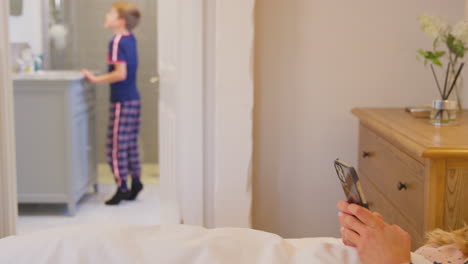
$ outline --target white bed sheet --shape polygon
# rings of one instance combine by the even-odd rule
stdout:
[[[102,264],[106,263],[121,264],[189,264],[242,264],[246,263],[265,264],[287,263],[296,264],[356,264],[360,263],[355,249],[343,245],[338,238],[315,238],[287,240],[273,234],[247,229],[207,229],[189,226],[143,226],[95,225],[93,226],[76,226],[47,230],[27,235],[6,238],[0,240],[0,264],[59,264],[63,263],[72,264]],[[416,257],[412,260],[414,264],[423,264],[430,263]]]

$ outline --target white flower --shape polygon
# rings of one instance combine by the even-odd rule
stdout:
[[[465,45],[468,44],[468,22],[466,22],[462,21],[455,26],[452,32],[452,35],[457,39],[462,41]]]
[[[438,17],[431,16],[427,14],[423,14],[418,17],[418,21],[420,22],[421,26],[422,29],[425,33],[434,38],[441,38],[445,35],[446,35],[450,28],[450,27],[446,20],[443,19]]]

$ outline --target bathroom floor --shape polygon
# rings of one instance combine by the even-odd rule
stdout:
[[[104,205],[104,201],[113,195],[115,191],[115,185],[111,171],[106,164],[99,164],[98,169],[98,173],[99,193],[90,193],[84,197],[78,205],[76,216],[72,217],[66,215],[66,205],[19,205],[18,234],[24,234],[47,228],[69,225],[94,224],[104,224],[108,223],[123,224],[156,225],[160,223],[159,177],[158,166],[155,164],[143,164],[142,180],[145,185],[144,189],[140,194],[136,201],[125,201],[114,207]]]

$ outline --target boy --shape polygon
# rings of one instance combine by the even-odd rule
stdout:
[[[108,73],[97,76],[85,69],[82,72],[87,80],[93,83],[110,83],[111,91],[110,123],[108,128],[107,147],[107,159],[112,170],[117,184],[117,190],[114,196],[106,202],[106,205],[117,205],[123,200],[135,200],[138,194],[143,188],[140,178],[141,172],[137,140],[139,132],[140,118],[140,96],[137,88],[136,81],[138,64],[137,45],[135,37],[131,32],[138,24],[141,16],[139,11],[134,4],[126,2],[116,2],[106,15],[104,26],[113,31],[115,35],[109,44],[108,61]],[[128,190],[126,179],[129,172],[132,177],[131,190]]]

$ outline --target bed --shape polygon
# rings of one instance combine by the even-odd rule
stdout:
[[[153,264],[157,263],[172,264],[186,263],[201,264],[238,264],[242,263],[269,264],[285,263],[302,264],[338,264],[358,264],[360,261],[354,248],[344,246],[339,239],[331,238],[285,239],[273,234],[249,229],[226,228],[220,229],[207,229],[199,227],[178,225],[170,226],[155,226],[87,225],[50,229],[26,235],[9,237],[0,240],[0,264],[57,264],[61,263],[74,264],[102,263],[125,264]],[[413,264],[424,264],[429,263],[419,256],[413,255]]]

